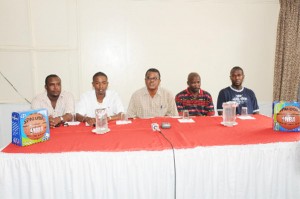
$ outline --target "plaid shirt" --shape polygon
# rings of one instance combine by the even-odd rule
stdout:
[[[146,118],[152,117],[171,116],[177,116],[178,114],[174,98],[172,94],[168,91],[160,87],[158,88],[157,92],[153,98],[150,95],[146,87],[143,88],[138,90],[133,94],[129,103],[128,109],[127,111],[128,117],[135,118],[133,117]]]
[[[190,93],[188,89],[186,89],[177,94],[175,99],[177,108],[179,113],[180,113],[184,110],[189,110],[189,115],[194,116],[211,116],[215,115],[214,107],[211,95],[207,92],[203,90],[200,89],[199,92],[198,96],[195,97],[192,93]]]

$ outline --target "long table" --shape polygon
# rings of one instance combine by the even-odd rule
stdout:
[[[123,125],[117,125],[113,122],[109,123],[110,132],[103,135],[96,135],[91,132],[92,128],[84,125],[55,128],[51,130],[50,140],[45,142],[25,147],[21,147],[11,144],[4,148],[0,154],[0,198],[174,198],[174,182],[173,155],[170,145],[160,133],[151,131],[151,123],[169,122],[173,126],[169,129],[162,129],[162,133],[171,141],[175,149],[176,165],[176,198],[296,198],[300,198],[300,133],[287,133],[272,131],[272,119],[261,115],[255,115],[255,120],[245,120],[237,119],[238,125],[231,127],[224,127],[221,123],[222,117],[193,117],[194,123],[180,123],[177,118],[169,118],[134,119],[131,124]]]

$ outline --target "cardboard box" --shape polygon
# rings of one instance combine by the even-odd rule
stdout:
[[[295,101],[294,102],[280,101],[275,101],[273,104],[273,129],[277,131],[288,132],[300,132],[300,103]]]
[[[45,141],[49,139],[50,137],[49,123],[47,110],[45,109],[40,109],[36,110],[32,110],[20,112],[13,112],[12,115],[12,143],[21,146],[25,146]]]

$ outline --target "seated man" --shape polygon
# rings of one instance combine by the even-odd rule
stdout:
[[[61,80],[57,75],[53,74],[46,76],[45,82],[45,86],[46,92],[40,94],[33,99],[31,104],[31,108],[34,109],[46,108],[48,111],[50,127],[53,128],[57,126],[58,126],[66,121],[71,121],[72,119],[72,115],[74,112],[74,99],[72,94],[68,92],[64,91],[61,91]]]
[[[178,114],[174,98],[170,92],[163,88],[159,87],[160,81],[160,72],[154,68],[150,68],[145,75],[145,82],[146,86],[136,91],[132,96],[129,103],[128,110],[128,117],[133,118],[137,117],[140,118],[158,117],[163,116],[174,116],[178,115]]]
[[[107,90],[109,82],[108,81],[107,75],[102,72],[97,72],[93,77],[93,81],[92,83],[94,90],[88,91],[82,94],[78,103],[76,106],[76,113],[77,120],[82,122],[86,122],[90,125],[95,125],[96,120],[95,119],[95,109],[106,108],[108,119],[108,121],[113,120],[120,119],[121,114],[124,110],[121,100],[116,92],[111,90]]]
[[[247,107],[248,111],[248,114],[257,114],[259,113],[259,109],[256,97],[253,91],[252,90],[242,86],[242,85],[244,78],[244,73],[242,68],[238,66],[236,66],[231,69],[230,73],[230,77],[232,84],[232,85],[226,88],[222,89],[219,93],[217,103],[217,110],[219,115],[222,115],[223,109],[222,104],[225,102],[231,101],[235,101],[238,105],[236,112],[236,114],[241,114],[242,107]]]
[[[187,79],[188,88],[182,91],[176,95],[175,99],[177,107],[177,109],[180,115],[182,115],[183,110],[187,110],[189,111],[189,115],[194,116],[211,116],[215,115],[214,107],[213,102],[211,95],[207,92],[201,89],[201,79],[199,74],[193,72],[188,75],[188,81]]]

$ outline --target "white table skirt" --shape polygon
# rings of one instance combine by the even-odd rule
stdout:
[[[174,178],[172,150],[159,151],[115,152],[85,152],[42,154],[14,154],[0,153],[0,198],[26,198],[30,199],[39,198],[118,198],[138,199],[142,198],[161,199],[174,198]],[[192,149],[186,149],[176,150],[177,194],[177,199],[191,199],[195,198],[208,199],[269,199],[292,199],[300,198],[300,142],[291,142],[289,143],[276,143],[270,144],[205,147],[199,147]]]

